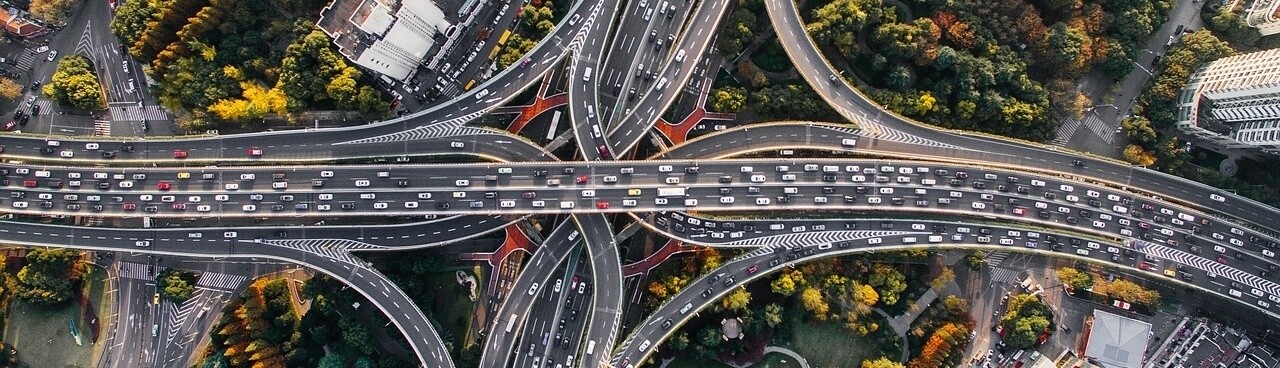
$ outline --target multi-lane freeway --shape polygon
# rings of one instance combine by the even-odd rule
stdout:
[[[404,293],[351,251],[391,251],[449,244],[501,229],[528,216],[568,214],[526,264],[487,325],[481,366],[630,367],[639,363],[690,316],[736,286],[790,264],[843,253],[922,246],[1014,249],[1138,269],[1236,301],[1269,317],[1280,318],[1280,285],[1276,281],[1280,210],[1166,174],[1024,142],[934,128],[888,112],[843,81],[807,35],[794,2],[767,1],[771,21],[797,70],[853,127],[830,123],[778,122],[739,127],[703,136],[663,151],[647,161],[614,161],[629,155],[696,74],[706,72],[705,57],[730,2],[719,0],[680,3],[653,0],[576,2],[552,32],[519,63],[458,97],[404,117],[352,127],[140,140],[7,134],[0,136],[0,212],[20,217],[0,224],[0,242],[185,256],[281,259],[314,268],[349,284],[384,312],[405,336],[423,367],[448,367],[454,365],[432,324]],[[628,332],[620,326],[623,306],[620,262],[609,214],[626,214],[652,230],[683,241],[707,246],[757,248],[703,277]],[[550,73],[571,53],[568,71],[572,135],[585,162],[564,162],[523,137],[466,123],[508,102]],[[127,218],[183,218],[200,225],[234,217],[278,220],[302,218],[424,216],[430,220],[405,225],[148,228],[115,228],[50,225],[37,220],[67,215]],[[836,158],[725,159],[737,155],[797,148],[832,153]],[[423,156],[497,161],[485,163],[414,164]],[[829,214],[829,219],[790,219],[797,210]],[[738,219],[746,214],[774,220]],[[375,164],[336,165],[367,160]]]

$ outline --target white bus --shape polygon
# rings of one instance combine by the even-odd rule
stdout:
[[[512,332],[514,326],[517,320],[517,316],[516,314],[512,314],[510,319],[506,327],[506,332],[508,333]]]

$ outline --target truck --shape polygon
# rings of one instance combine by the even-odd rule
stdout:
[[[687,188],[683,187],[678,187],[676,188],[658,188],[657,196],[662,197],[681,197],[688,196],[686,192]]]

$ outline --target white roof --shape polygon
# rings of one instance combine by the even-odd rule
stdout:
[[[363,20],[359,19],[351,19],[351,22],[357,25],[359,29],[367,33],[378,35],[382,35],[396,21],[388,8],[377,2],[372,0],[365,0],[365,5],[371,5],[367,7],[370,11]],[[353,18],[359,16],[359,12],[353,14]]]
[[[1089,336],[1085,355],[1101,363],[1107,367],[1138,367],[1142,365],[1143,358],[1152,328],[1151,324],[1138,320],[1095,309],[1093,323]]]

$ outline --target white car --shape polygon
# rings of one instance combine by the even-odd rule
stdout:
[[[465,148],[465,144],[463,142],[455,141],[453,142],[451,142],[450,145],[453,148],[459,148],[457,149]]]
[[[58,53],[57,50],[51,50],[46,60],[51,62],[52,61],[55,59]]]
[[[455,185],[459,187],[465,187],[469,186],[469,180],[464,179],[460,179],[455,181]]]
[[[1105,228],[1105,223],[1101,221],[1093,221],[1092,225],[1094,226],[1092,227],[1098,228],[1100,229]]]
[[[370,186],[370,181],[368,180],[356,180],[355,182],[355,186],[358,187],[366,187]]]
[[[633,207],[637,205],[637,201],[633,199],[624,199],[621,204],[625,207]]]
[[[65,158],[71,158],[74,156],[74,152],[69,150],[63,150],[65,151],[60,151],[60,157]]]
[[[772,202],[770,198],[757,198],[756,200],[756,204],[759,205],[768,205]]]
[[[334,176],[334,172],[332,171],[321,171],[320,174],[321,177],[332,177]]]
[[[97,143],[86,143],[85,145],[85,149],[88,150],[95,150],[99,149],[99,144]]]
[[[240,179],[243,180],[255,180],[256,178],[256,174],[250,173],[240,174]]]
[[[1209,197],[1211,199],[1218,202],[1225,202],[1225,197],[1222,196],[1217,194],[1210,194]]]

